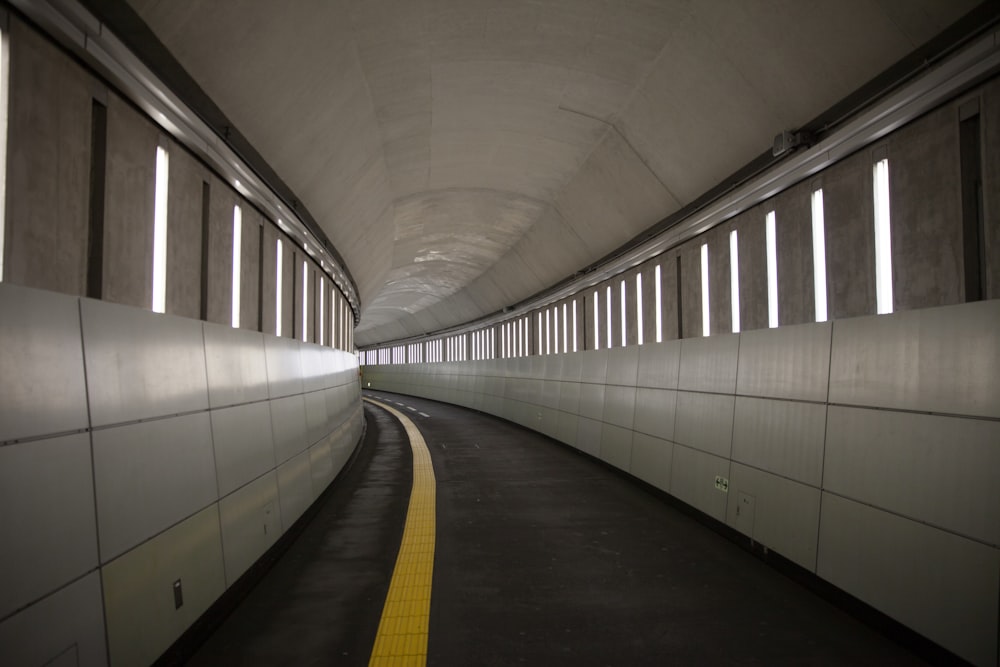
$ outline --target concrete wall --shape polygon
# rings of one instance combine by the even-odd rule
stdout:
[[[139,665],[151,663],[273,544],[332,481],[359,442],[363,423],[355,355],[329,348],[142,309],[4,284],[0,286],[0,372],[6,380],[0,386],[0,501],[6,509],[0,519],[5,546],[0,553],[0,655],[8,665],[50,664],[69,650],[81,665]],[[181,581],[184,605],[175,609],[173,584]]]
[[[1000,348],[997,344],[1000,300],[951,306],[587,352],[477,362],[364,366],[364,387],[431,398],[484,411],[534,429],[630,473],[741,532],[975,664],[996,666],[998,610],[1000,598],[1000,495],[992,479],[1000,464]],[[716,487],[716,476],[729,480],[728,492]]]

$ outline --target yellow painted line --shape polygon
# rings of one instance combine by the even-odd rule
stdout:
[[[401,422],[409,439],[413,460],[413,482],[402,539],[371,656],[369,666],[422,666],[426,665],[429,617],[435,541],[435,521],[436,481],[429,451],[421,434],[414,423],[400,411],[366,398],[365,400],[389,412]]]

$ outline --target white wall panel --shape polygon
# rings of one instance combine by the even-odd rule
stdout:
[[[636,391],[635,387],[628,387],[609,385],[605,390],[603,421],[607,423],[628,429],[632,429],[634,420]]]
[[[332,355],[334,351],[311,343],[303,343],[300,347],[300,361],[302,366],[303,380],[303,391],[310,392],[326,388],[330,383],[329,378],[335,369],[335,363]]]
[[[575,447],[577,442],[577,435],[579,426],[578,421],[578,417],[574,414],[559,411],[557,419],[557,426],[556,439],[568,445]]]
[[[280,464],[301,452],[307,447],[306,416],[303,395],[294,395],[270,401],[270,406],[272,429],[276,461]]]
[[[676,398],[678,391],[652,388],[640,388],[636,390],[634,423],[633,427],[636,432],[647,434],[665,440],[670,440],[674,439]]]
[[[325,390],[319,390],[303,394],[306,422],[306,441],[309,446],[322,439],[329,431],[328,424],[329,418]]]
[[[604,350],[590,351],[581,355],[581,370],[580,381],[584,383],[593,383],[604,384],[606,381],[608,357],[608,350]]]
[[[1000,465],[1000,422],[911,413],[831,406],[827,440],[824,489],[995,545],[1000,545],[1000,495],[995,484]]]
[[[603,424],[602,431],[599,458],[604,461],[627,472],[630,467],[632,443],[632,430],[608,424]]]
[[[595,384],[581,383],[580,387],[579,416],[599,421],[603,419],[605,395],[605,385],[601,384]]]
[[[583,358],[593,353],[591,352],[583,352],[579,352],[562,355],[561,377],[562,381],[578,382],[581,380],[583,365]]]
[[[543,380],[541,384],[541,388],[538,400],[539,405],[554,409],[559,409],[560,389],[561,382],[556,380]]]
[[[677,395],[674,442],[727,458],[731,456],[731,444],[735,398],[731,396],[680,391]]]
[[[92,434],[101,558],[106,562],[146,539],[202,509],[218,499],[209,413],[202,413],[135,424],[96,431]]]
[[[218,506],[213,504],[204,510],[118,558],[103,568],[103,579],[110,659],[112,665],[149,665],[225,591],[225,582]],[[183,605],[175,610],[173,585],[178,579],[182,583]]]
[[[637,386],[643,387],[666,388],[673,389],[677,388],[679,370],[680,366],[681,340],[656,343],[648,343],[640,347],[637,377]]]
[[[997,653],[998,593],[1000,589],[1000,550],[828,493],[823,493],[823,499],[817,572],[820,576],[975,664],[994,665]]]
[[[599,457],[601,445],[603,424],[599,421],[580,416],[577,421],[578,429],[576,439],[576,448],[595,457]]]
[[[636,432],[633,435],[629,473],[664,491],[670,491],[671,466],[674,446],[672,442]]]
[[[211,420],[219,495],[224,496],[276,466],[270,415],[270,407],[266,401],[211,411]]]
[[[274,398],[303,393],[304,388],[300,342],[294,339],[264,335],[265,354],[269,386],[269,397]]]
[[[311,503],[313,499],[309,452],[305,451],[281,465],[277,470],[282,527],[283,533],[298,519]]]
[[[318,497],[328,486],[334,478],[334,471],[329,439],[325,438],[309,448],[310,462],[310,469],[312,480],[313,497]]]
[[[98,566],[98,557],[89,435],[84,433],[0,447],[0,534],[4,537],[0,551],[0,619]]]
[[[737,461],[818,487],[821,485],[823,473],[823,451],[827,406],[823,404],[752,398],[737,396],[735,401],[732,458]]]
[[[96,570],[0,623],[0,654],[5,664],[13,666],[59,665],[58,659],[72,658],[70,664],[82,667],[106,667],[108,663],[106,647],[100,576]]]
[[[579,409],[580,387],[580,383],[568,381],[564,381],[559,383],[560,396],[559,397],[558,409],[562,411],[577,414]]]
[[[88,390],[92,426],[100,426],[147,418],[208,409],[206,366],[202,326],[200,321],[166,315],[106,302],[82,298],[81,307]]]
[[[736,333],[697,338],[689,338],[681,340],[680,365],[678,379],[678,388],[691,391],[734,393],[736,385],[737,360],[740,338]]]
[[[726,514],[727,494],[715,487],[715,476],[729,477],[730,464],[728,460],[675,443],[671,468],[670,493],[681,500],[720,521],[724,521]]]
[[[826,400],[828,385],[832,323],[826,322],[747,331],[741,334],[739,349],[739,365],[736,392],[744,395],[805,400],[822,402]]]
[[[820,508],[820,489],[796,482],[733,462],[729,482],[727,516],[727,523],[748,535],[752,539],[765,545],[810,571],[815,571]],[[741,501],[741,493],[752,498],[750,505]]]
[[[268,399],[267,372],[264,351],[263,335],[256,332],[203,322],[209,398],[209,403],[213,408]]]
[[[608,357],[606,379],[607,385],[617,385],[631,387],[636,387],[637,369],[640,350],[640,346],[619,347],[608,350]]]
[[[88,427],[88,420],[80,332],[79,299],[58,294],[0,283],[0,380],[0,441],[65,432]]]
[[[272,471],[220,500],[219,509],[226,581],[226,587],[230,586],[271,546],[281,534],[280,514],[276,473]]]
[[[830,384],[830,403],[979,416],[1000,417],[1000,346],[997,335],[1000,325],[1000,299],[952,306],[900,312],[895,314],[839,320],[834,324]]]

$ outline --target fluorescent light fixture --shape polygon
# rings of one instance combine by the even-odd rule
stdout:
[[[543,324],[541,316],[541,312],[540,311],[536,314],[538,326],[538,344],[536,352],[539,355],[543,353]]]
[[[658,263],[655,268],[655,315],[656,337],[656,343],[662,342],[662,316],[661,283],[661,267]]]
[[[740,333],[740,311],[739,288],[739,274],[738,241],[737,230],[733,229],[730,233],[730,263],[731,285],[731,305],[732,333]]]
[[[613,347],[612,330],[612,294],[611,287],[609,284],[606,288],[606,331],[607,335],[606,342],[609,349]]]
[[[596,289],[593,294],[594,312],[594,350],[600,350],[599,339],[599,316],[600,312],[599,305],[599,293]]]
[[[573,305],[573,352],[578,352],[577,333],[577,302],[574,298]]]
[[[891,253],[889,176],[888,159],[881,159],[874,165],[874,203],[876,288],[877,314],[893,313],[893,291]]]
[[[322,345],[325,338],[325,285],[324,278],[320,276],[318,297],[319,295],[319,337],[318,344]]]
[[[626,282],[623,278],[620,283],[620,324],[621,344],[622,348],[626,346],[626,288]]]
[[[568,352],[568,326],[567,309],[568,307],[566,303],[563,303],[563,351],[564,353]]]
[[[7,160],[7,118],[8,114],[6,106],[9,90],[8,84],[9,80],[8,74],[9,70],[8,64],[9,58],[5,57],[7,53],[7,39],[5,34],[0,30],[0,98],[4,103],[4,108],[0,110],[0,282],[4,281],[5,229],[6,170]]]
[[[304,260],[302,263],[302,297],[301,301],[302,305],[302,339],[304,343],[308,341],[307,325],[308,315],[307,311],[308,295],[308,269],[307,264]]]
[[[560,329],[559,310],[557,305],[552,308],[553,314],[553,324],[554,342],[553,340],[554,353],[559,354],[559,333]]]
[[[778,290],[776,244],[775,214],[773,210],[766,214],[765,222],[768,302],[768,314],[769,328],[778,328]]]
[[[154,312],[165,313],[165,306],[167,247],[168,185],[169,179],[169,156],[165,147],[158,146],[156,152],[154,205],[152,308]]]
[[[283,251],[281,239],[277,239],[276,244],[276,335],[280,337],[282,334],[282,286]]]
[[[545,354],[550,354],[551,335],[550,330],[550,311],[546,308],[545,315]]]
[[[640,346],[644,344],[643,321],[642,286],[642,273],[636,273],[636,300],[637,322],[637,342]]]
[[[827,303],[824,218],[823,193],[822,189],[817,189],[812,194],[811,200],[812,206],[813,263],[814,267],[815,307],[815,322],[825,322],[827,318]]]
[[[241,257],[242,235],[242,217],[241,208],[236,204],[233,211],[233,237],[232,260],[232,293],[231,326],[239,329],[240,323],[241,279]]]
[[[701,283],[703,336],[710,336],[710,313],[709,290],[709,277],[708,248],[707,244],[701,244]]]

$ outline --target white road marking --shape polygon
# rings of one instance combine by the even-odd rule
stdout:
[[[423,412],[418,412],[418,414],[426,418],[430,418],[430,415],[427,414]]]
[[[410,406],[406,406],[407,409],[411,411],[416,412],[416,408]]]

